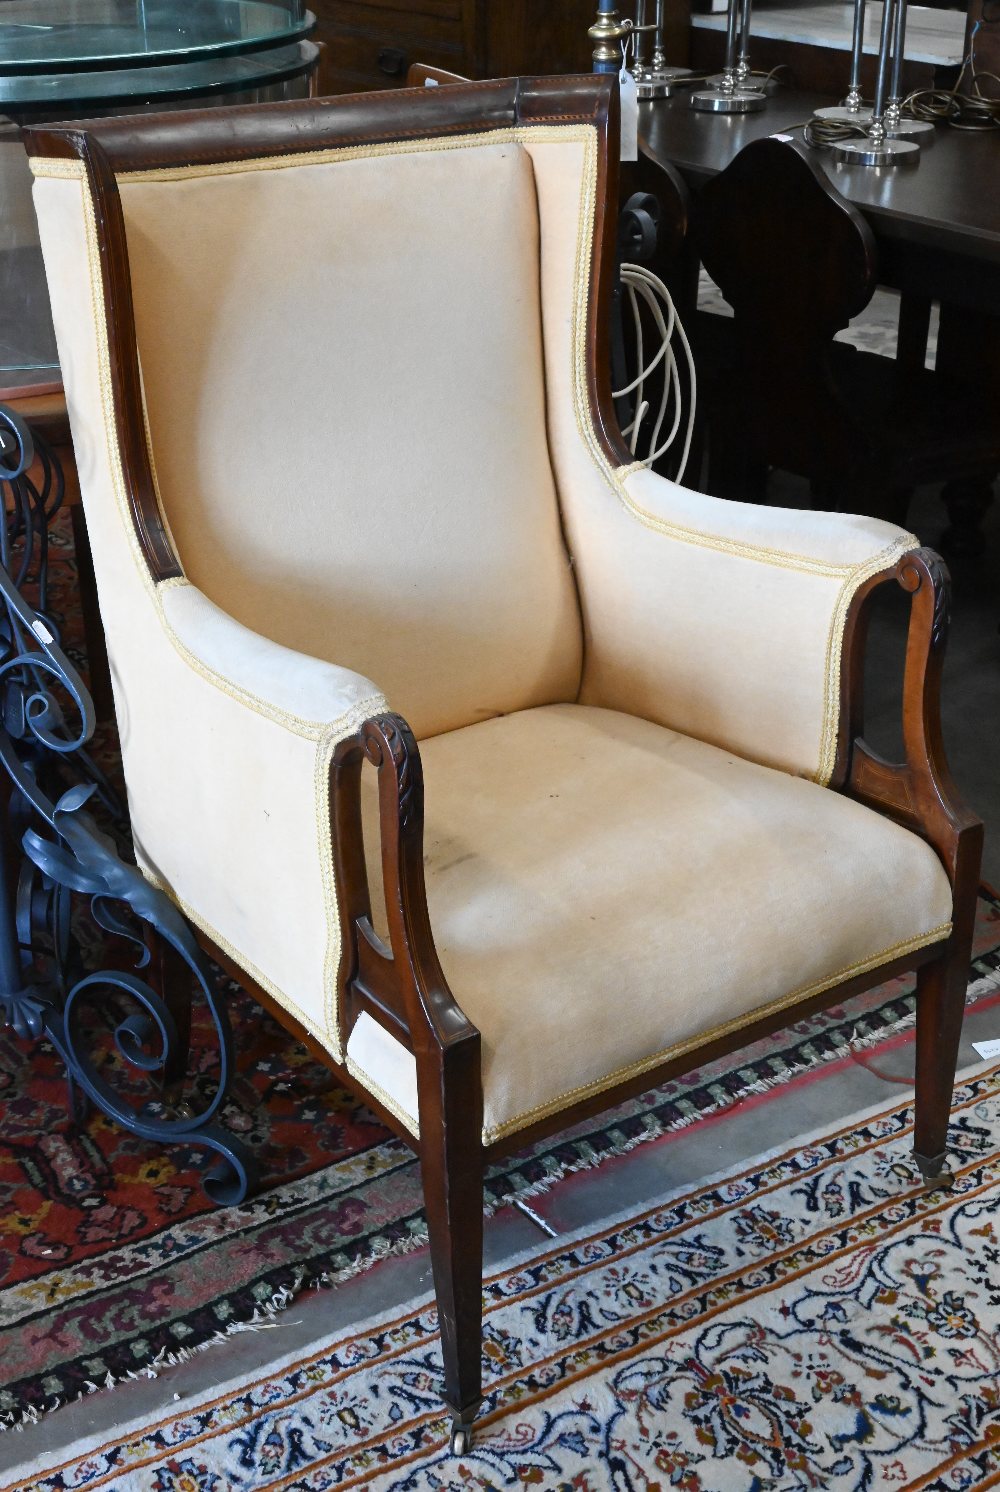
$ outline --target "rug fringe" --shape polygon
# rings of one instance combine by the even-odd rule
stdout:
[[[58,1399],[42,1407],[32,1405],[17,1413],[12,1410],[0,1412],[0,1434],[9,1431],[19,1432],[60,1408],[97,1392],[114,1389],[123,1382],[158,1378],[161,1371],[177,1367],[206,1351],[226,1344],[232,1336],[242,1333],[278,1329],[282,1323],[274,1319],[305,1291],[316,1288],[331,1288],[367,1270],[375,1262],[387,1257],[401,1255],[418,1250],[427,1243],[426,1228],[420,1227],[406,1237],[395,1240],[382,1240],[364,1255],[314,1277],[307,1277],[303,1270],[289,1285],[280,1286],[269,1299],[259,1304],[249,1320],[231,1322],[200,1343],[190,1347],[162,1348],[145,1367],[115,1375],[109,1372],[101,1384],[88,1380],[85,1387],[78,1395]]]
[[[130,1380],[156,1379],[160,1372],[180,1365],[242,1333],[276,1329],[282,1324],[275,1319],[305,1290],[332,1288],[368,1270],[375,1262],[420,1250],[427,1242],[426,1226],[418,1224],[405,1237],[379,1240],[363,1255],[312,1278],[301,1272],[289,1285],[279,1286],[270,1299],[258,1304],[249,1320],[231,1322],[197,1345],[170,1350],[165,1347],[143,1368],[115,1375],[109,1372],[102,1384],[87,1380],[83,1391],[71,1398],[56,1398],[46,1406],[31,1405],[19,1411],[0,1411],[0,1433],[22,1430],[63,1406]],[[754,1095],[761,1094],[787,1084],[807,1070],[798,1066],[746,1084],[737,1093],[725,1096],[696,1113],[685,1114],[667,1122],[650,1115],[644,1117],[642,1130],[615,1147],[614,1154],[627,1154],[642,1145],[684,1129]],[[518,1198],[525,1199],[544,1194],[565,1177],[596,1168],[610,1159],[608,1154],[595,1151],[572,1160],[554,1162],[550,1171],[533,1181],[513,1186],[505,1196],[486,1199],[483,1215],[491,1217]],[[851,1056],[851,1052],[878,1047],[889,1037],[915,1025],[915,1015],[909,1012],[891,1025],[866,1035],[852,1034],[850,1040],[831,1049],[817,1067]],[[969,983],[967,1005],[1000,988],[1000,970]]]
[[[232,1322],[202,1342],[191,1347],[163,1348],[144,1367],[115,1375],[109,1371],[101,1384],[88,1379],[79,1394],[66,1398],[57,1398],[43,1407],[32,1405],[17,1413],[12,1410],[0,1412],[0,1433],[11,1431],[19,1432],[28,1426],[38,1424],[43,1417],[95,1393],[114,1389],[123,1382],[158,1378],[161,1371],[176,1367],[195,1358],[199,1354],[214,1347],[224,1345],[235,1334],[278,1328],[281,1323],[273,1319],[288,1307],[303,1288],[305,1277],[304,1272],[289,1286],[280,1286],[269,1299],[259,1304],[249,1320]]]
[[[614,1155],[626,1154],[646,1143],[683,1130],[751,1096],[759,1095],[784,1085],[801,1076],[805,1068],[791,1067],[779,1073],[747,1083],[737,1093],[723,1097],[707,1107],[666,1122],[649,1115],[645,1117],[643,1130],[615,1148]],[[546,1175],[523,1185],[514,1184],[504,1197],[487,1200],[483,1215],[490,1217],[512,1202],[513,1198],[527,1199],[544,1194],[566,1176],[597,1168],[609,1159],[608,1154],[595,1152],[572,1161],[556,1162]],[[832,1062],[850,1057],[853,1052],[877,1047],[893,1036],[915,1026],[915,1013],[910,1012],[876,1032],[860,1035],[855,1032],[847,1042],[837,1043],[816,1066],[817,1070]],[[971,982],[967,988],[966,1003],[971,1004],[983,996],[1000,989],[1000,971]]]

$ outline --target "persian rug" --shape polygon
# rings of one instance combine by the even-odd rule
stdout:
[[[201,1190],[206,1161],[196,1148],[161,1149],[137,1140],[97,1114],[81,1127],[69,1122],[62,1067],[51,1047],[25,1047],[8,1031],[0,1031],[0,1424],[4,1429],[101,1387],[183,1358],[280,1309],[307,1287],[334,1284],[386,1256],[421,1246],[425,1236],[419,1173],[414,1157],[236,985],[225,986],[235,1036],[236,1074],[222,1119],[254,1152],[263,1174],[261,1193],[241,1207],[217,1212]],[[893,981],[512,1157],[487,1178],[488,1211],[544,1189],[569,1172],[611,1162],[634,1146],[697,1122],[738,1103],[767,1101],[771,1092],[890,1041],[913,1020],[912,980]],[[972,998],[1000,1002],[1000,897],[983,891],[969,984]],[[68,533],[56,526],[51,557],[53,610],[68,650],[79,655],[80,630]],[[108,955],[99,929],[83,917],[74,924],[92,968]],[[188,1097],[195,1106],[211,1090],[214,1068],[208,1047],[193,1071]],[[114,728],[103,726],[92,750],[106,772],[117,775]],[[115,1061],[109,1010],[101,1045]]]
[[[261,1192],[242,1206],[218,1211],[200,1189],[205,1160],[195,1148],[160,1149],[136,1139],[96,1113],[82,1128],[69,1123],[62,1067],[51,1048],[26,1048],[8,1031],[0,1032],[0,1423],[5,1427],[144,1370],[170,1364],[283,1307],[306,1287],[334,1284],[385,1256],[422,1246],[426,1236],[416,1158],[247,995],[232,984],[227,995],[236,1037],[237,1067],[223,1121],[250,1146],[264,1171]],[[913,982],[902,977],[514,1155],[491,1171],[486,1186],[488,1211],[545,1189],[565,1174],[605,1163],[638,1145],[747,1101],[764,1101],[788,1082],[807,1083],[817,1072],[866,1054],[913,1022]],[[1000,898],[982,894],[970,998],[1000,1003]]]
[[[122,1425],[111,1444],[77,1445],[8,1482],[3,1491],[228,1492],[232,1489],[314,1492],[363,1486],[379,1492],[541,1488],[548,1492],[798,1492],[811,1487],[847,1492],[890,1486],[932,1492],[995,1487],[1000,1483],[1000,1068],[967,1072],[956,1090],[949,1143],[957,1182],[950,1191],[924,1192],[909,1158],[912,1113],[906,1104],[875,1111],[670,1196],[636,1217],[621,1217],[518,1260],[485,1280],[485,1401],[470,1454],[451,1458],[439,1392],[439,1347],[435,1311],[426,1301],[224,1386],[153,1424]]]

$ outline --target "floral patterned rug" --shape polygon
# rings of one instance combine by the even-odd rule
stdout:
[[[333,1284],[389,1254],[420,1247],[426,1236],[417,1159],[235,984],[227,992],[236,1040],[237,1071],[223,1119],[252,1149],[264,1171],[261,1192],[242,1206],[216,1210],[200,1188],[206,1161],[195,1149],[162,1149],[137,1140],[96,1114],[81,1128],[68,1121],[62,1067],[51,1048],[27,1048],[8,1031],[0,1031],[0,1422],[5,1427],[154,1366],[169,1365],[243,1324],[276,1312],[308,1286]],[[664,1133],[690,1125],[754,1096],[764,1102],[787,1082],[804,1083],[837,1062],[849,1063],[912,1023],[912,981],[903,977],[514,1155],[493,1169],[486,1186],[489,1211],[548,1187],[566,1173],[598,1165]],[[970,997],[1000,1003],[1000,899],[982,893]]]
[[[416,1159],[245,993],[226,983],[238,1060],[223,1121],[252,1149],[263,1175],[261,1193],[241,1207],[216,1211],[201,1189],[207,1162],[195,1148],[161,1149],[128,1135],[97,1114],[81,1127],[70,1122],[62,1067],[50,1046],[29,1047],[0,1029],[0,1430],[156,1365],[173,1363],[245,1324],[270,1315],[307,1287],[335,1283],[385,1256],[418,1247],[426,1236]],[[643,1142],[775,1089],[875,1047],[912,1021],[912,980],[898,979],[510,1158],[487,1180],[489,1210],[549,1186],[567,1172],[604,1164]],[[60,520],[51,537],[52,614],[68,650],[84,664],[69,527]],[[983,891],[969,984],[974,998],[1000,1001],[1000,898]],[[112,778],[120,775],[113,726],[99,731],[93,752]],[[187,1092],[193,1104],[212,1086],[213,1065],[207,1056],[195,1062]],[[96,925],[76,919],[92,967],[106,956]],[[113,1012],[106,1012],[103,1044],[113,1061]]]
[[[642,1215],[569,1237],[486,1280],[486,1397],[472,1451],[461,1460],[450,1457],[438,1395],[439,1356],[435,1311],[426,1303],[384,1319],[309,1356],[286,1359],[158,1422],[123,1427],[112,1445],[78,1446],[6,1484],[4,1492],[113,1488],[118,1492],[228,1492],[239,1488],[313,1492],[364,1485],[374,1492],[541,1488],[548,1492],[799,1492],[810,1487],[842,1492],[893,1486],[926,1492],[995,1487],[1000,1479],[1000,1068],[966,1074],[956,1093],[950,1139],[956,1182],[952,1191],[924,1192],[909,1158],[912,1117],[906,1104],[878,1111],[666,1198]]]

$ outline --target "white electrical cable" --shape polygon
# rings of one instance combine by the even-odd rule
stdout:
[[[617,399],[634,394],[635,416],[622,435],[629,443],[630,453],[636,454],[641,429],[650,410],[650,403],[645,397],[646,382],[662,362],[662,390],[646,456],[641,461],[648,468],[672,446],[679,430],[682,416],[682,388],[673,343],[675,332],[683,349],[688,373],[690,400],[682,455],[674,480],[680,483],[685,470],[692,440],[696,405],[696,372],[689,342],[668,290],[661,280],[644,266],[629,263],[621,266],[621,282],[627,292],[635,329],[637,375],[632,381],[612,396]],[[658,350],[649,362],[645,361],[645,342],[642,312],[644,307],[660,340]],[[673,414],[669,432],[660,444],[660,437],[672,400]]]

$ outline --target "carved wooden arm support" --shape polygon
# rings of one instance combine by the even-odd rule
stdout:
[[[950,580],[944,561],[931,549],[918,549],[902,556],[892,576],[875,576],[858,596],[845,643],[844,672],[845,749],[840,761],[840,784],[852,796],[893,817],[928,840],[938,852],[955,886],[971,875],[977,877],[982,838],[982,823],[964,806],[947,765],[941,725],[940,694],[944,653],[950,619]],[[875,753],[863,738],[863,670],[870,595],[891,577],[912,597],[903,682],[903,762],[893,764]]]
[[[359,1012],[366,1011],[418,1057],[429,1057],[437,1065],[459,1046],[474,1046],[477,1064],[480,1036],[454,1000],[438,960],[427,908],[423,861],[423,780],[418,745],[406,721],[396,714],[381,714],[366,721],[357,735],[340,744],[333,764],[332,829],[344,940],[339,980],[343,992],[342,1029],[348,1034]],[[377,768],[382,866],[390,947],[374,932],[363,845],[360,782],[365,757]]]

